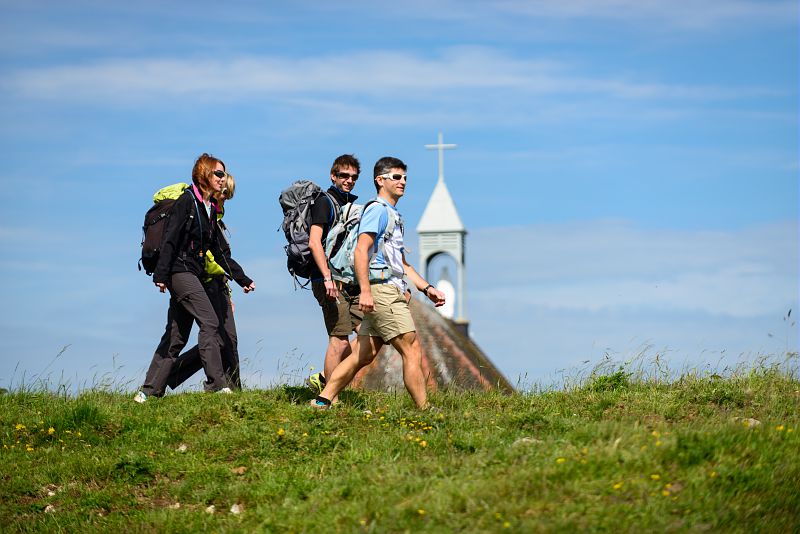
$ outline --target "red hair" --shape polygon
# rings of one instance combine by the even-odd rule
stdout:
[[[224,170],[225,166],[223,161],[207,153],[203,153],[197,158],[192,171],[192,178],[193,182],[200,190],[205,197],[211,189],[211,180],[217,163],[221,164]]]

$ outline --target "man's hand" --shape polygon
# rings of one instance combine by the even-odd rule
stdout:
[[[374,301],[372,293],[368,290],[369,291],[361,291],[359,298],[359,310],[365,313],[368,313],[374,311]]]
[[[427,290],[427,297],[434,303],[435,307],[439,307],[445,304],[445,294],[441,291],[432,287]]]
[[[324,281],[324,286],[326,290],[326,294],[329,299],[333,300],[337,299],[339,295],[339,291],[335,281],[327,277]]]
[[[154,284],[158,287],[161,293],[165,293],[167,288],[165,283],[155,282]]]
[[[255,282],[251,282],[248,286],[243,287],[243,289],[244,293],[248,293],[252,291],[255,291]]]

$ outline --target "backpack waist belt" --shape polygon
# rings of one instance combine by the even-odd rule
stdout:
[[[339,281],[334,282],[338,285],[338,289],[343,292],[353,295],[357,295],[360,291],[360,287],[357,283],[351,284],[345,284]]]

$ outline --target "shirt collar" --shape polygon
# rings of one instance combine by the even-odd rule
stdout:
[[[338,199],[342,201],[342,204],[351,203],[355,202],[355,201],[359,197],[353,194],[345,192],[332,185],[329,189],[328,192],[334,195]]]
[[[192,184],[192,190],[195,197],[199,202],[205,203],[205,202],[196,184]],[[220,210],[215,201],[213,195],[209,201],[212,207],[212,213],[216,214],[219,213],[224,213],[224,211]]]

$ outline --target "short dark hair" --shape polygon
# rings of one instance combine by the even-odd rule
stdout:
[[[336,158],[333,163],[331,169],[330,173],[334,175],[341,170],[346,167],[351,167],[355,169],[357,174],[360,173],[360,164],[358,159],[354,155],[350,154],[343,154]]]
[[[403,171],[407,171],[407,166],[403,161],[394,157],[386,156],[379,159],[375,164],[373,172],[373,178],[376,191],[380,189],[376,178],[381,175],[388,173],[392,169],[402,169]]]

